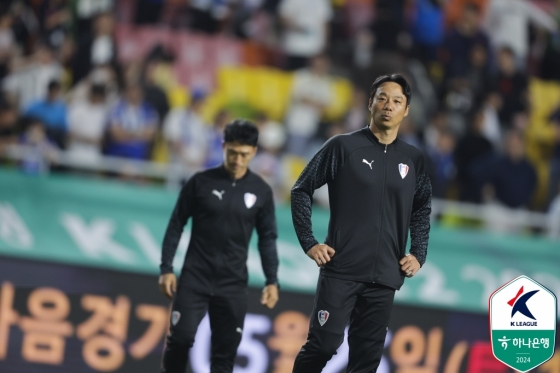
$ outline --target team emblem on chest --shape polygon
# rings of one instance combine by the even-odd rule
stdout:
[[[399,172],[401,176],[401,177],[403,180],[406,176],[409,170],[409,166],[405,164],[401,163],[398,166]]]
[[[257,199],[257,196],[251,193],[245,193],[244,196],[244,201],[247,208],[250,209],[255,203]]]

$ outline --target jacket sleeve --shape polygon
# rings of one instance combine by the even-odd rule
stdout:
[[[272,191],[270,189],[267,199],[265,203],[258,213],[256,221],[256,228],[258,236],[258,247],[261,259],[261,262],[266,279],[266,284],[277,284],[278,259],[276,242],[277,238],[277,227],[275,215],[275,209]]]
[[[161,274],[172,273],[173,269],[172,265],[174,258],[184,227],[189,219],[192,215],[194,210],[194,186],[195,182],[193,177],[185,184],[181,191],[171,216],[163,239],[160,272]]]
[[[423,157],[422,155],[418,165],[419,171],[417,177],[411,217],[410,226],[411,246],[410,253],[415,256],[421,266],[425,263],[427,252],[430,227],[431,201],[432,193],[432,188]]]
[[[302,248],[306,252],[318,243],[313,234],[311,217],[314,191],[325,184],[334,180],[339,168],[343,163],[343,153],[337,135],[325,143],[321,149],[315,155],[307,165],[297,180],[291,192],[291,202],[292,218],[296,234]]]

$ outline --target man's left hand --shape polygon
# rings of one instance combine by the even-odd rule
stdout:
[[[401,270],[405,273],[406,277],[410,278],[414,276],[419,270],[420,268],[420,264],[417,259],[413,255],[409,254],[407,254],[398,262],[401,266]]]
[[[261,304],[269,308],[270,309],[274,308],[279,298],[279,293],[277,285],[267,285],[263,290],[261,298]]]

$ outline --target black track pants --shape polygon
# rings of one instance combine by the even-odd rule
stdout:
[[[321,372],[343,341],[345,327],[349,324],[348,342],[349,346],[349,360],[347,372],[357,373],[376,372],[380,362],[394,298],[395,290],[379,284],[350,281],[320,275],[310,324],[308,339],[296,358],[293,373],[310,373]]]
[[[172,310],[170,329],[162,362],[162,373],[184,373],[187,365],[189,350],[193,345],[195,336],[198,326],[205,315],[208,311],[212,335],[211,340],[211,373],[232,373],[237,350],[241,341],[244,319],[247,309],[247,289],[240,289],[236,291],[229,291],[222,295],[213,295],[199,293],[192,289],[180,287],[175,298]]]

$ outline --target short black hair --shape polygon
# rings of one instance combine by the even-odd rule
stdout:
[[[515,51],[509,46],[503,46],[499,48],[499,53],[503,53],[508,54],[511,58],[515,57]]]
[[[48,84],[48,92],[50,92],[54,90],[59,90],[61,87],[61,85],[59,81],[57,80],[51,80]]]
[[[228,143],[232,143],[236,142],[242,145],[256,146],[258,141],[258,129],[255,124],[245,119],[235,119],[225,126],[224,131],[224,142]]]
[[[466,11],[471,11],[478,14],[480,13],[480,7],[476,4],[472,2],[468,2],[470,3],[465,4],[463,10]]]
[[[95,83],[90,86],[90,93],[91,95],[104,96],[106,95],[106,87],[104,84],[100,83]]]
[[[373,83],[371,87],[370,94],[370,99],[374,99],[373,98],[376,92],[380,85],[387,82],[392,82],[396,83],[400,85],[405,96],[407,101],[407,105],[410,105],[411,97],[411,89],[409,84],[405,78],[401,74],[395,73],[383,75],[377,77]]]

